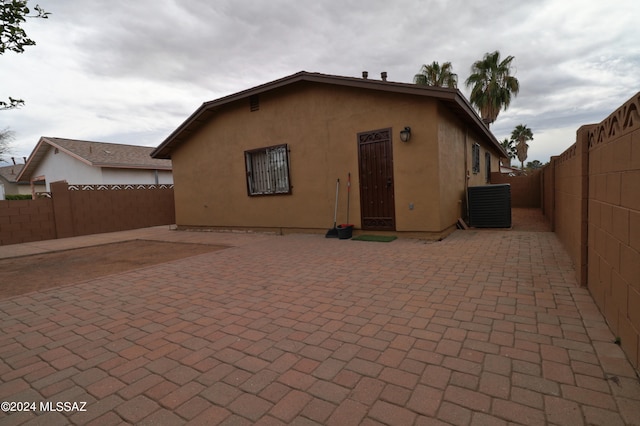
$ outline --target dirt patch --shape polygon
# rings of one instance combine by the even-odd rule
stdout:
[[[129,241],[29,256],[0,260],[0,299],[39,290],[65,285],[162,263],[226,248],[225,246],[187,243],[179,243],[145,240]]]

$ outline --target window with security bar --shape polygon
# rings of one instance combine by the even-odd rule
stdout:
[[[485,152],[485,181],[486,183],[490,183],[491,177],[491,155],[489,152]]]
[[[288,146],[286,144],[248,151],[245,151],[245,158],[248,194],[251,196],[262,195],[291,194],[291,189],[289,171]]]
[[[480,173],[480,145],[476,143],[472,145],[472,170],[474,174]]]

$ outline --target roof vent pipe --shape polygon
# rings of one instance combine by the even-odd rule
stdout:
[[[381,72],[381,75],[382,81],[387,81],[387,72]]]
[[[26,164],[27,160],[27,159],[28,158],[23,156],[24,164]]]
[[[12,160],[14,165],[16,165],[15,157],[11,157]]]
[[[363,79],[367,79],[368,77],[368,73],[367,71],[363,71],[362,73],[362,77]]]

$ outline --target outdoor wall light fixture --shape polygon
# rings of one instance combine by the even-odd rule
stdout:
[[[411,136],[411,129],[409,126],[405,126],[403,130],[400,131],[400,138],[402,142],[407,142],[410,140]]]

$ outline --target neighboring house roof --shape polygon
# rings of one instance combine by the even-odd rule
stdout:
[[[104,168],[137,169],[162,170],[172,170],[171,160],[151,158],[150,154],[155,148],[140,146],[67,139],[50,137],[41,137],[37,145],[29,157],[18,179],[29,180],[48,151],[52,147],[90,166]]]
[[[299,82],[310,82],[390,92],[409,95],[424,96],[436,99],[444,104],[464,122],[471,126],[502,154],[506,157],[506,153],[490,130],[483,122],[471,105],[458,89],[437,87],[360,78],[337,76],[302,71],[290,76],[277,80],[215,100],[203,103],[188,119],[166,138],[151,154],[153,158],[171,158],[171,151],[185,140],[204,123],[208,121],[220,108],[232,102]]]
[[[24,166],[24,164],[15,164],[12,165],[0,167],[0,177],[10,183],[18,183],[17,179],[20,173]]]
[[[511,166],[506,166],[501,164],[500,167],[500,173],[507,174],[512,175],[510,176],[520,175],[524,173],[522,169]]]

